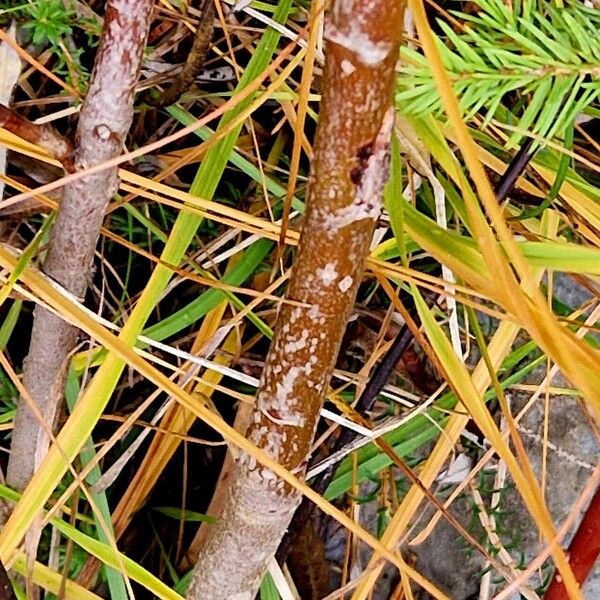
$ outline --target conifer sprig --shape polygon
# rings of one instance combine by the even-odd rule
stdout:
[[[474,0],[480,10],[475,14],[455,13],[467,26],[459,34],[445,22],[438,20],[437,24],[441,33],[436,36],[443,62],[451,78],[466,120],[482,110],[487,121],[495,116],[501,103],[510,110],[517,120],[511,124],[545,138],[562,137],[577,115],[598,101],[600,89],[600,11],[586,8],[581,1],[569,2],[561,10],[547,0],[534,0],[514,5],[512,10],[500,0]],[[396,99],[403,110],[412,115],[442,111],[441,102],[425,58],[419,50],[404,46],[402,50],[400,86]],[[516,132],[508,139],[507,146],[516,144],[521,136]]]

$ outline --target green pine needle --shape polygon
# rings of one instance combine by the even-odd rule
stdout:
[[[600,95],[600,37],[597,33],[600,28],[600,11],[586,8],[581,2],[568,2],[563,10],[547,0],[531,0],[513,12],[500,0],[474,0],[480,11],[476,14],[455,13],[468,26],[459,33],[440,20],[436,23],[443,34],[435,34],[444,66],[448,71],[466,120],[482,111],[487,122],[494,117],[499,106],[506,101],[508,93],[518,93],[526,98],[522,109],[514,109],[518,130],[526,130],[545,139],[564,136],[565,130],[572,125],[577,114],[597,103]],[[414,115],[442,112],[442,105],[425,58],[421,52],[413,48],[403,47],[397,101],[404,112]],[[515,145],[522,135],[515,131],[506,143],[508,147]]]

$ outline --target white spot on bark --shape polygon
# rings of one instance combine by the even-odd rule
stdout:
[[[367,66],[371,67],[375,66],[384,60],[388,55],[392,49],[392,45],[383,41],[375,42],[365,33],[355,21],[351,21],[348,31],[342,31],[330,22],[326,23],[325,35],[326,39],[339,45],[354,53],[360,62]]]
[[[334,282],[338,275],[335,267],[337,263],[327,263],[324,268],[317,268],[317,274],[325,286],[329,286]]]
[[[100,125],[96,127],[96,132],[99,138],[103,140],[107,140],[110,138],[111,132],[109,128],[105,125]]]
[[[294,386],[298,377],[302,372],[302,368],[297,366],[292,366],[288,371],[276,385],[276,389],[274,397],[267,397],[266,393],[259,394],[257,401],[257,408],[267,419],[276,424],[282,426],[287,426],[302,427],[305,420],[304,416],[296,409],[297,400],[293,397]],[[260,440],[255,440],[258,444],[265,435],[261,428],[256,433]],[[281,361],[283,368],[285,368],[284,361]],[[271,435],[272,431],[266,434]],[[286,435],[284,431],[282,435]]]
[[[287,435],[284,430],[283,432],[278,431],[270,430],[266,437],[266,442],[264,448],[267,452],[274,456],[279,456],[282,446],[286,442],[287,438]]]
[[[356,69],[356,68],[352,62],[346,59],[343,59],[341,63],[341,68],[344,75],[348,76],[352,74]]]
[[[268,481],[277,479],[277,477],[272,471],[268,469],[264,469],[263,474],[263,479],[267,480]]]
[[[376,220],[379,216],[380,210],[379,206],[371,206],[352,204],[335,211],[323,214],[323,221],[327,229],[334,235],[340,229],[355,222],[365,219],[369,219]]]
[[[345,276],[338,284],[339,290],[343,293],[347,292],[349,290],[353,283],[353,278],[349,276]]]
[[[308,330],[302,330],[301,334],[299,339],[295,339],[291,338],[283,347],[283,352],[286,354],[290,354],[298,351],[306,347],[308,337],[309,333]]]
[[[300,308],[296,307],[291,311],[289,321],[290,324],[293,324],[301,318],[302,318],[303,314],[303,310]],[[286,324],[282,330],[284,334],[285,333],[289,332],[289,325]]]
[[[284,376],[281,382],[276,383],[276,408],[280,409],[288,407],[290,400],[290,396],[293,392],[294,386],[300,372],[300,367],[292,367]]]
[[[320,314],[320,310],[318,305],[312,305],[308,313],[309,318],[314,320],[318,318]]]

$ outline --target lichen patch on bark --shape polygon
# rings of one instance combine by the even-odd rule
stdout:
[[[353,281],[352,277],[348,275],[348,276],[344,277],[338,284],[339,289],[343,293],[347,292],[351,287],[353,283]]]
[[[375,42],[363,32],[354,24],[346,31],[339,30],[332,24],[328,22],[325,32],[326,39],[340,45],[354,53],[359,61],[368,66],[374,66],[383,61],[390,52],[392,48],[390,44],[382,42]],[[343,73],[348,74],[344,68],[347,64],[342,65]]]
[[[322,285],[328,286],[332,284],[338,278],[338,274],[335,268],[335,263],[328,263],[322,268],[317,268],[317,275],[321,281]]]

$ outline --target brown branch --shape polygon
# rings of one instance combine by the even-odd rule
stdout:
[[[195,34],[192,46],[182,70],[168,89],[157,99],[147,97],[146,101],[151,105],[158,108],[168,106],[178,101],[183,94],[189,90],[204,65],[205,59],[209,49],[214,29],[215,9],[214,0],[202,0],[200,19]]]
[[[346,323],[355,299],[381,203],[382,188],[387,178],[389,141],[393,123],[392,97],[402,22],[403,3],[392,0],[336,0],[326,32],[329,41],[324,77],[323,94],[310,178],[306,217],[287,297],[307,304],[309,308],[282,306],[275,334],[265,365],[248,437],[292,472],[301,474],[305,471],[317,417],[327,390]],[[188,599],[253,599],[266,568],[300,500],[297,493],[247,455],[240,456],[221,518],[208,537],[195,569]]]
[[[576,580],[580,585],[584,583],[593,567],[600,552],[600,488],[598,488],[569,546],[568,552],[569,562]],[[557,570],[543,600],[569,600],[569,595]]]
[[[4,105],[0,104],[0,127],[4,127],[8,131],[29,142],[39,146],[48,153],[51,157],[56,159],[62,163],[66,171],[70,173],[75,171],[72,160],[73,150],[71,143],[64,137],[59,134],[48,124],[41,125],[35,124]]]
[[[411,329],[405,323],[386,353],[373,372],[354,408],[357,413],[364,417],[371,409],[380,392],[387,383],[398,361],[407,359],[409,346],[414,337]],[[321,530],[322,526],[316,518],[317,512],[315,505],[304,498],[300,507],[294,515],[288,532],[277,551],[278,562],[284,562],[297,537],[303,534],[303,529],[308,528]],[[518,178],[523,172],[533,155],[529,152],[531,145],[525,142],[498,181],[495,191],[498,202],[502,202],[512,190]],[[334,476],[338,463],[333,461],[326,469],[316,477],[310,486],[320,494],[324,494]],[[343,429],[339,436],[335,439],[330,450],[330,455],[335,453],[352,443],[358,434],[350,429]],[[418,322],[413,310],[410,316]],[[452,519],[441,506],[441,512]],[[435,387],[439,384],[435,381],[431,381]],[[425,495],[430,495],[428,490],[424,489]],[[388,454],[394,463],[395,458]],[[426,391],[433,394],[434,389]],[[422,368],[417,364],[417,369]],[[415,485],[421,485],[419,481]]]
[[[133,117],[133,96],[150,21],[152,0],[110,0],[106,8],[102,39],[88,93],[83,105],[78,125],[73,163],[75,171],[80,171],[114,158],[120,154]],[[110,168],[74,181],[65,187],[43,267],[44,272],[77,297],[83,298],[87,288],[94,253],[106,206],[118,187],[117,168]],[[53,425],[56,421],[63,394],[64,379],[69,358],[77,339],[77,329],[41,307],[36,307],[29,353],[24,366],[23,383],[49,425]],[[18,406],[7,473],[7,483],[17,489],[24,489],[48,449],[48,436],[22,397]]]

